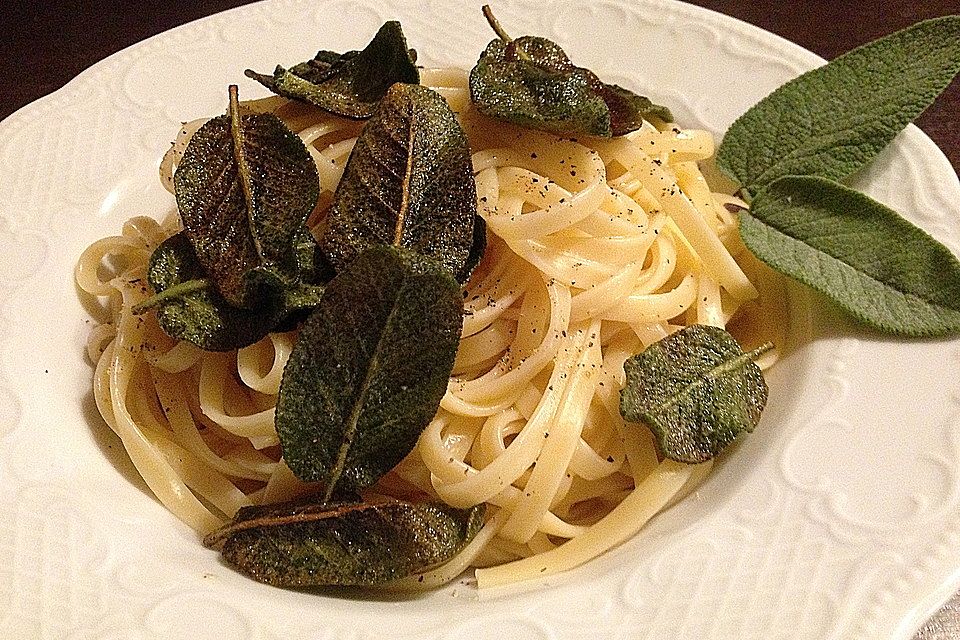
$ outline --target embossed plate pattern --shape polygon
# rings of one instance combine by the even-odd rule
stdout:
[[[114,438],[98,418],[89,393],[91,370],[82,353],[89,322],[75,295],[71,274],[76,255],[93,239],[117,232],[123,219],[136,214],[160,215],[173,204],[156,179],[156,164],[180,122],[222,110],[225,85],[237,81],[245,98],[263,93],[241,71],[304,59],[320,47],[339,50],[361,46],[384,19],[399,18],[425,64],[470,66],[490,36],[476,6],[458,2],[270,0],[195,22],[134,46],[94,66],[63,89],[19,111],[0,126],[0,440],[0,637],[84,640],[168,638],[520,638],[844,638],[906,638],[960,581],[960,341],[901,343],[859,331],[802,293],[795,294],[798,346],[770,376],[773,400],[759,428],[695,494],[662,515],[633,540],[580,570],[508,591],[478,594],[468,582],[409,600],[283,591],[252,583],[225,567],[147,493]],[[736,116],[783,81],[822,62],[799,47],[727,17],[666,0],[609,0],[588,4],[555,0],[501,0],[496,11],[511,33],[553,36],[580,63],[673,107],[680,122],[721,132]],[[960,252],[960,184],[943,156],[920,131],[911,127],[861,178],[859,184]]]

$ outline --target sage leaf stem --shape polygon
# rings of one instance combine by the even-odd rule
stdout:
[[[139,315],[149,310],[159,306],[165,302],[177,298],[181,298],[197,292],[209,290],[213,285],[207,278],[199,278],[186,281],[167,288],[157,293],[138,304],[133,306],[131,310],[133,315]]]

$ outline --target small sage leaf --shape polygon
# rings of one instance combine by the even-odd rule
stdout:
[[[500,38],[490,42],[469,75],[471,98],[481,113],[525,127],[544,130],[560,134],[584,134],[607,137],[621,135],[639,128],[645,118],[656,118],[667,122],[672,121],[672,115],[668,109],[618,86],[604,83],[590,70],[574,65],[560,47],[548,39],[530,36],[511,39],[502,29],[485,5],[484,14]]]
[[[704,462],[716,456],[742,432],[753,432],[767,399],[767,388],[760,370],[753,361],[772,346],[768,344],[746,355],[732,336],[723,329],[704,325],[691,325],[653,344],[641,353],[630,358],[625,362],[626,384],[621,392],[620,409],[625,420],[646,424],[653,432],[662,456],[676,461],[691,464]]]
[[[750,251],[773,268],[823,293],[863,323],[884,332],[913,337],[956,335],[960,332],[960,263],[950,250],[887,207],[862,194],[830,180],[813,177],[785,177],[777,180],[758,195],[749,211],[740,214],[740,235]]]
[[[317,283],[297,282],[286,287],[276,295],[266,296],[255,309],[245,309],[232,306],[221,296],[206,277],[186,236],[181,231],[160,244],[151,256],[147,274],[148,280],[156,295],[134,308],[134,313],[141,313],[150,308],[156,308],[158,321],[164,332],[176,339],[188,341],[207,351],[227,351],[247,346],[259,340],[271,331],[292,329],[301,314],[318,305],[324,289],[322,283],[331,277],[321,264],[315,263],[312,258],[303,263],[303,277]],[[315,243],[310,235],[309,242]]]
[[[254,310],[236,308],[227,303],[213,286],[183,288],[183,284],[208,282],[189,241],[183,233],[177,233],[161,243],[152,254],[148,269],[148,281],[157,295],[148,304],[157,308],[157,319],[163,331],[175,339],[186,340],[207,351],[226,351],[250,345],[262,338],[273,328],[285,313],[271,300]]]
[[[212,119],[200,128],[188,144],[174,177],[176,197],[181,218],[198,260],[222,296],[234,307],[252,307],[260,302],[265,290],[298,281],[301,257],[297,245],[302,239],[303,226],[316,204],[319,193],[319,182],[314,162],[298,136],[289,131],[281,120],[271,114],[241,115],[235,86],[230,86],[230,114]]]
[[[474,229],[477,218],[477,200],[469,144],[455,116],[442,96],[423,86],[398,83],[390,89],[357,140],[337,189],[320,241],[324,253],[338,271],[344,270],[363,250],[376,245],[402,246],[434,259],[460,278],[464,275],[471,251],[477,244]]]
[[[279,95],[307,102],[334,114],[356,119],[369,118],[391,85],[399,83],[419,84],[419,73],[415,65],[415,52],[408,49],[399,22],[390,21],[385,23],[364,50],[349,52],[341,56],[329,51],[320,51],[312,60],[296,65],[288,70],[278,65],[272,76],[256,73],[249,69],[244,73]]]
[[[960,69],[960,16],[948,16],[926,21],[862,46],[783,85],[744,114],[729,128],[717,153],[717,164],[723,172],[743,186],[753,197],[766,185],[785,175],[813,175],[841,181],[869,163],[904,127],[921,113],[950,83]]]
[[[325,483],[328,497],[336,488],[355,489],[372,485],[412,450],[421,432],[434,416],[444,394],[457,350],[462,323],[462,300],[459,286],[449,272],[431,260],[401,248],[382,246],[367,250],[328,284],[319,304],[304,323],[283,374],[276,412],[276,427],[286,463],[300,480]]]
[[[241,508],[233,522],[204,539],[206,545],[220,550],[225,560],[252,578],[270,585],[288,587],[337,586],[375,586],[428,570],[450,560],[474,537],[482,525],[484,509],[482,505],[468,509],[456,509],[443,504],[390,501],[369,503],[349,502],[314,503],[299,501],[294,503]]]

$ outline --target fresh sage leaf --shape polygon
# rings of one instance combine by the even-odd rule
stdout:
[[[375,245],[393,245],[402,246],[434,259],[460,278],[464,275],[471,251],[478,244],[474,232],[477,218],[477,199],[469,144],[455,116],[441,95],[423,86],[397,83],[388,92],[358,138],[335,194],[320,241],[323,251],[338,272],[344,269],[364,250]]]
[[[299,501],[293,503],[241,508],[233,522],[206,537],[203,543],[221,551],[223,559],[254,579],[274,586],[291,587],[336,586],[375,586],[425,571],[449,561],[476,535],[483,523],[484,505],[462,510],[437,503],[412,503],[399,501],[322,503]]]
[[[955,335],[960,332],[960,263],[950,250],[887,207],[858,192],[830,180],[808,176],[780,178],[759,194],[749,210],[740,214],[740,234],[745,244],[756,256],[775,269],[823,293],[863,323],[885,332],[914,337]]]
[[[458,346],[462,323],[462,299],[459,286],[448,271],[428,258],[401,248],[381,246],[368,249],[328,284],[319,304],[304,323],[283,374],[276,411],[276,425],[285,461],[297,477],[306,482],[325,482],[328,498],[336,488],[355,489],[372,485],[412,450],[420,434],[434,416],[445,391]]]
[[[235,86],[231,86],[229,114],[211,120],[202,126],[192,138],[174,176],[177,203],[185,231],[204,270],[224,299],[235,307],[253,308],[274,288],[281,288],[298,282],[302,256],[298,247],[306,220],[315,207],[319,194],[319,181],[314,162],[299,137],[288,130],[281,120],[272,114],[241,115]]]
[[[864,167],[910,122],[914,119],[945,89],[960,70],[960,16],[947,16],[926,21],[862,46],[783,85],[740,117],[728,130],[717,153],[717,164],[724,173],[744,187],[750,198],[778,178],[789,175],[813,175],[840,181]]]
[[[744,353],[735,339],[723,329],[705,325],[691,325],[651,345],[643,352],[628,359],[625,364],[626,382],[621,392],[620,411],[626,420],[645,424],[654,433],[660,453],[666,458],[689,464],[696,464],[712,459],[743,432],[753,432],[767,399],[767,386],[754,360],[773,345],[767,344],[749,353]]]
[[[639,128],[645,119],[655,118],[669,123],[674,118],[668,109],[617,85],[604,84],[592,71],[574,65],[559,45],[545,38],[526,36],[511,40],[493,16],[489,7],[484,6],[484,14],[499,38],[490,42],[471,72],[469,81],[472,100],[481,113],[525,127],[566,135],[584,134],[607,137],[622,135]]]
[[[365,49],[340,55],[329,51],[320,51],[312,60],[296,65],[288,70],[278,65],[272,76],[245,70],[246,75],[262,84],[278,95],[307,102],[334,114],[355,119],[368,119],[391,85],[395,83],[419,84],[419,72],[415,65],[416,53],[408,48],[399,22],[391,21],[385,23]]]

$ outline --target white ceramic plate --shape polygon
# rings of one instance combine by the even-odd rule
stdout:
[[[490,38],[478,7],[452,2],[271,0],[187,25],[128,49],[91,68],[63,89],[15,113],[0,128],[0,464],[0,637],[87,640],[162,638],[220,639],[379,638],[775,638],[905,639],[960,582],[960,340],[904,343],[864,333],[813,301],[809,314],[799,301],[795,333],[802,345],[771,373],[772,400],[760,427],[693,496],[656,519],[638,537],[584,568],[512,591],[479,594],[466,582],[410,600],[282,591],[254,583],[226,568],[148,494],[116,441],[96,415],[89,390],[92,371],[81,350],[89,325],[71,282],[74,260],[89,241],[115,232],[133,214],[160,215],[173,204],[156,179],[156,165],[180,121],[222,111],[227,83],[240,83],[244,98],[263,94],[241,71],[303,60],[320,48],[343,50],[363,45],[384,19],[399,18],[425,64],[470,66]],[[721,132],[738,114],[787,79],[822,61],[787,41],[726,17],[675,2],[620,0],[587,4],[549,0],[500,0],[497,15],[513,34],[534,33],[558,40],[576,61],[673,107],[680,122]],[[861,185],[960,252],[960,184],[944,157],[920,131],[912,127],[862,176]]]

